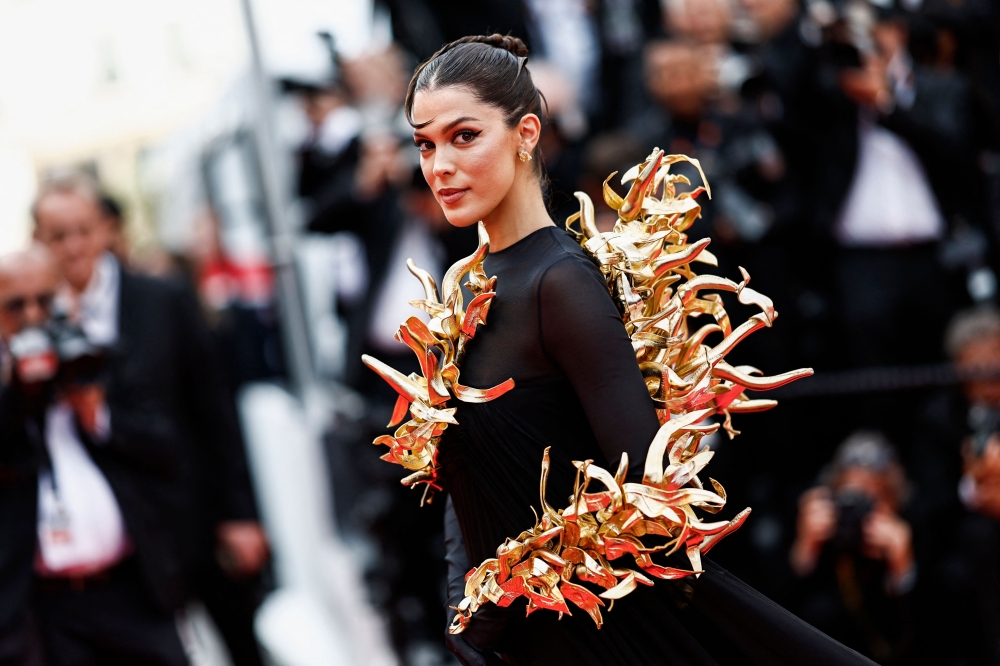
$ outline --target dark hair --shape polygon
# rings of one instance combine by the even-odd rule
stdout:
[[[493,34],[488,36],[467,36],[447,44],[417,68],[409,84],[404,106],[406,118],[413,125],[412,110],[415,94],[420,90],[450,86],[466,86],[479,101],[503,110],[507,127],[514,127],[525,114],[534,113],[544,122],[543,97],[536,88],[525,65],[528,49],[519,38]],[[537,158],[538,145],[534,150]]]

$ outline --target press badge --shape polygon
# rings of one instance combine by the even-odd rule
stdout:
[[[70,515],[60,498],[50,472],[40,478],[39,489],[39,539],[43,553],[50,552],[52,547],[64,546],[72,542],[72,536]]]

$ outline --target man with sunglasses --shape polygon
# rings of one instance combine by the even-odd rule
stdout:
[[[147,594],[142,579],[143,555],[156,550],[155,508],[143,495],[144,485],[156,486],[155,470],[168,462],[165,452],[156,449],[156,427],[145,424],[146,415],[118,401],[105,400],[103,387],[91,378],[71,377],[63,372],[51,338],[53,301],[62,280],[52,253],[41,245],[0,259],[0,613],[0,666],[25,666],[69,664],[138,664],[181,666],[189,663],[172,614]]]
[[[45,250],[37,247],[28,251],[0,258],[0,666],[39,666],[44,663],[30,604],[34,559],[36,552],[38,473],[41,463],[41,447],[29,424],[39,422],[40,413],[29,394],[21,389],[15,360],[9,350],[9,343],[26,328],[43,326],[48,320],[52,301],[59,282],[59,274],[52,259]]]
[[[35,574],[35,616],[49,666],[101,663],[176,666],[189,663],[177,632],[176,613],[193,594],[194,580],[218,552],[236,576],[253,576],[265,565],[268,555],[266,538],[259,524],[236,413],[219,371],[207,329],[189,292],[172,283],[134,275],[123,269],[109,251],[113,231],[100,209],[100,193],[89,180],[71,175],[44,183],[33,208],[36,238],[51,254],[63,278],[55,306],[82,330],[89,344],[103,348],[105,361],[98,380],[54,390],[54,399],[69,403],[72,414],[61,427],[36,428],[50,452],[75,435],[109,487],[114,511],[104,510],[94,529],[120,525],[120,549],[97,559],[79,558],[68,567],[47,557],[44,546],[29,560]],[[42,517],[52,513],[53,540],[58,542],[58,529],[69,526],[71,540],[82,541],[71,530],[84,527],[60,491],[69,490],[67,482],[55,486],[58,503],[47,501],[47,490],[36,497]],[[21,311],[25,317],[45,305],[46,292],[9,298],[10,312]],[[0,608],[12,607],[4,597],[5,570],[0,559]],[[6,541],[0,535],[0,554]]]

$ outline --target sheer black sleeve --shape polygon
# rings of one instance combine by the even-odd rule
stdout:
[[[629,454],[629,481],[640,481],[647,450],[659,427],[654,405],[649,395],[620,315],[609,294],[598,268],[582,257],[568,256],[549,266],[538,285],[539,333],[543,350],[549,361],[561,369],[572,385],[583,407],[598,442],[614,472],[624,451]]]

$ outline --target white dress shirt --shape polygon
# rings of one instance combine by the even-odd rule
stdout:
[[[80,296],[79,323],[91,343],[98,346],[109,347],[117,341],[118,332],[119,282],[120,278],[118,263],[110,253],[105,253],[97,263],[87,287]]]
[[[861,114],[858,130],[859,152],[854,178],[836,228],[838,240],[845,246],[864,247],[889,247],[936,241],[944,237],[946,225],[922,165],[913,150],[902,138]],[[896,105],[907,110],[914,105],[916,93],[914,72],[909,56],[902,52],[891,59],[887,71]]]
[[[77,576],[103,571],[118,562],[128,552],[129,544],[121,512],[111,487],[80,441],[73,413],[67,402],[61,401],[49,406],[46,415],[45,439],[51,466],[39,475],[38,514],[38,554],[35,571],[44,576]],[[99,261],[90,282],[80,298],[80,324],[92,344],[107,346],[118,340],[119,267],[109,253]],[[98,439],[106,440],[110,433],[110,420],[106,407],[98,417]]]
[[[944,236],[945,224],[937,203],[921,164],[911,148],[897,135],[874,123],[862,121],[859,126],[859,149],[858,162],[853,181],[837,227],[838,238],[843,245],[857,247],[891,247],[939,240]]]

